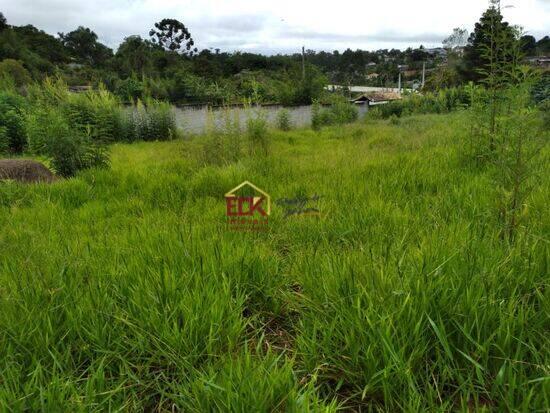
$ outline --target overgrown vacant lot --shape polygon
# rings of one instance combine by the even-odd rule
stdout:
[[[314,131],[275,132],[269,157],[248,157],[227,166],[204,166],[201,162],[201,140],[114,145],[112,169],[87,171],[76,178],[47,185],[0,184],[0,410],[86,411],[95,410],[198,411],[333,411],[344,407],[359,411],[447,411],[451,410],[546,411],[550,408],[550,299],[548,258],[550,235],[548,147],[538,157],[540,175],[524,209],[522,225],[513,244],[501,239],[491,166],[474,166],[463,154],[468,119],[461,115],[409,117],[396,126],[380,121]],[[268,233],[237,233],[226,230],[224,193],[247,179],[276,198],[321,195],[321,217],[305,216],[284,217],[280,206],[274,205]]]

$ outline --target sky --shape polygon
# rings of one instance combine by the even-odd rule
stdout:
[[[129,35],[140,35],[146,38],[154,23],[164,18],[176,18],[188,27],[199,49],[218,48],[224,51],[248,51],[269,54],[296,52],[304,45],[307,49],[331,51],[350,48],[368,50],[415,47],[437,47],[457,27],[463,27],[471,31],[488,4],[487,0],[331,0],[81,0],[0,0],[0,10],[12,25],[31,24],[51,34],[70,31],[81,25],[90,28],[97,33],[101,42],[114,49]],[[539,38],[550,34],[550,0],[502,0],[503,14],[510,23],[522,26],[526,32]]]

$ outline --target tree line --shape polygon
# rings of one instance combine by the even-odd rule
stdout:
[[[133,35],[126,37],[115,51],[100,42],[97,34],[89,28],[83,27],[53,36],[31,25],[11,26],[0,12],[0,75],[7,72],[19,85],[47,76],[60,76],[70,85],[103,85],[124,99],[133,100],[147,96],[182,103],[231,103],[253,98],[263,102],[277,102],[285,104],[308,104],[322,97],[324,86],[329,83],[381,86],[394,86],[401,71],[404,81],[419,79],[423,66],[428,70],[427,88],[435,89],[457,86],[468,82],[480,80],[479,70],[485,64],[481,52],[484,41],[483,31],[494,19],[504,36],[514,37],[514,29],[503,20],[499,9],[489,8],[476,25],[474,32],[469,35],[465,29],[456,29],[437,52],[423,48],[401,50],[385,49],[375,51],[353,50],[326,52],[306,51],[305,77],[302,68],[302,57],[300,53],[268,56],[255,53],[223,52],[219,49],[198,49],[188,28],[180,20],[164,19],[154,24],[149,33],[149,38]],[[532,36],[526,35],[521,38],[524,55],[540,55],[550,53],[550,37],[537,40]]]

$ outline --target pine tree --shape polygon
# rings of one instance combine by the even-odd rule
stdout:
[[[515,38],[513,28],[506,22],[503,19],[498,1],[492,1],[490,6],[485,12],[478,23],[476,23],[474,31],[469,37],[468,44],[465,49],[463,65],[461,69],[461,74],[466,80],[478,82],[485,77],[483,72],[491,70],[491,65],[500,65],[505,66],[513,57],[507,53],[508,48],[503,46],[507,44],[513,44]]]

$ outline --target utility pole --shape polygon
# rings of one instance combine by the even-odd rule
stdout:
[[[398,89],[398,93],[401,94],[401,71],[399,71]]]
[[[305,68],[305,46],[303,46],[302,49],[302,78],[304,82],[305,80],[306,75]]]

